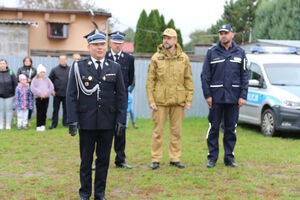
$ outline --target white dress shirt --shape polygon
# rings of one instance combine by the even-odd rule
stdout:
[[[119,53],[114,53],[111,48],[111,52],[113,56],[114,61],[116,61],[116,59],[115,55],[118,55],[119,60],[122,52],[121,50]]]
[[[91,56],[91,58],[95,66],[96,70],[97,70],[99,66],[97,66],[99,65],[95,62],[98,61],[97,59],[96,61],[96,59]],[[99,61],[102,63],[100,65],[102,66],[100,66],[102,70],[103,68],[103,66],[105,58],[104,58],[100,60]]]

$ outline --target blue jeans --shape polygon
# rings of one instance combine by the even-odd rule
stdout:
[[[129,115],[130,115],[131,120],[132,124],[135,124],[136,122],[135,113],[133,107],[133,105],[131,105],[130,112],[127,112],[126,129],[127,127],[128,129]]]
[[[6,116],[6,129],[10,129],[11,127],[11,123],[13,112],[13,97],[9,97],[11,98],[0,98],[0,129],[4,129],[4,119]]]

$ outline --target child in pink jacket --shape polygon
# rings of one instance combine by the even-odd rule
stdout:
[[[30,88],[27,82],[27,78],[24,74],[20,74],[19,77],[19,83],[15,90],[14,105],[16,109],[17,113],[17,124],[18,130],[21,130],[22,125],[25,130],[27,129],[28,115],[29,109],[32,109],[33,105],[32,106],[33,102],[32,93],[31,94]]]
[[[36,100],[36,104],[37,112],[36,116],[37,120],[37,126],[36,130],[39,131],[45,131],[46,120],[46,116],[49,102],[49,97],[53,91],[54,87],[51,81],[47,76],[46,78],[46,68],[41,64],[39,64],[37,70],[37,74],[34,78],[31,83],[31,90]]]

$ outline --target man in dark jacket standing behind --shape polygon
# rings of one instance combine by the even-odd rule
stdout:
[[[59,65],[51,70],[49,77],[52,82],[54,85],[54,91],[52,94],[53,98],[54,96],[53,103],[53,107],[52,124],[50,128],[51,129],[56,128],[58,124],[58,117],[60,105],[62,102],[63,110],[63,120],[62,122],[63,126],[68,126],[67,121],[66,100],[66,91],[68,80],[70,67],[68,66],[67,65],[67,55],[60,55],[59,58]]]
[[[114,32],[109,34],[110,38],[109,45],[112,49],[106,53],[106,58],[116,62],[121,66],[122,73],[126,92],[126,95],[128,91],[128,87],[132,84],[134,77],[134,60],[135,60],[133,56],[123,51],[122,49],[124,45],[124,38],[126,34],[119,31]],[[132,169],[132,166],[128,165],[125,161],[126,156],[125,154],[126,138],[126,134],[124,131],[124,134],[118,135],[120,136],[115,135],[114,140],[114,149],[116,153],[115,162],[116,167],[127,169]]]

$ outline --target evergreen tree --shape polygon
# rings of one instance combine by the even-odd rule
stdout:
[[[134,48],[135,52],[146,52],[145,49],[145,40],[143,40],[147,37],[147,33],[149,33],[145,31],[147,28],[147,23],[148,19],[147,14],[145,10],[143,10],[140,15],[136,28],[136,31],[134,39]]]
[[[160,26],[160,32],[163,33],[163,32],[166,28],[165,19],[163,15],[161,15],[160,18],[160,24],[161,28]]]
[[[146,52],[156,52],[157,48],[157,46],[161,43],[160,28],[160,24],[159,26],[160,19],[159,15],[158,10],[152,10],[149,15],[148,20],[147,27],[148,25],[148,30],[154,31],[149,34],[151,34],[151,38],[148,42],[147,40],[147,47],[148,47]]]
[[[241,44],[242,43],[247,43],[249,39],[249,29],[254,26],[255,13],[256,9],[259,4],[261,0],[237,0],[235,1],[231,0],[226,2],[224,6],[224,13],[222,14],[222,18],[217,21],[217,23],[210,28],[211,34],[217,34],[218,28],[223,24],[229,24],[232,26],[233,30],[236,34],[234,39],[237,43]],[[214,42],[218,42],[218,37],[214,37]]]
[[[256,13],[256,17],[254,29],[253,34],[255,39],[267,39],[296,40],[300,40],[300,0],[284,0],[286,1],[278,0],[274,0],[272,1],[263,1],[259,6]]]
[[[202,35],[208,35],[210,34],[209,31],[201,30],[196,30],[190,34],[189,37],[191,41],[189,43],[185,44],[184,49],[188,51],[194,51],[195,47],[195,44],[211,44],[212,42],[212,38],[210,37],[205,37]]]
[[[156,9],[151,11],[148,17],[147,14],[145,10],[144,9],[140,15],[137,25],[136,30],[134,41],[135,52],[149,52],[153,53],[157,51],[157,46],[162,43],[162,39],[161,34],[166,28],[173,28],[177,33],[178,37],[178,41],[182,48],[183,48],[182,44],[182,40],[181,31],[175,27],[174,20],[171,19],[167,25],[165,24],[165,20],[163,15],[160,15],[159,11]]]
[[[183,49],[184,47],[182,42],[183,42],[181,33],[180,29],[176,29],[175,24],[173,19],[171,19],[168,23],[166,27],[167,28],[173,28],[177,33],[177,37],[178,43],[181,47]]]
[[[171,28],[176,29],[175,26],[174,20],[172,19],[170,19],[170,20],[166,26],[166,28]]]
[[[175,29],[177,33],[177,37],[179,45],[181,46],[182,50],[184,50],[183,41],[181,33],[181,30],[179,29]]]
[[[157,43],[156,41],[157,45],[158,45],[162,43],[161,33],[164,31],[166,25],[165,22],[164,17],[162,14],[161,16],[159,12],[156,8],[154,11],[156,17],[158,21],[158,29],[156,30],[159,37],[157,37]]]
[[[124,31],[124,32],[126,35],[124,41],[129,42],[134,42],[135,33],[133,29],[131,28],[129,28]]]

